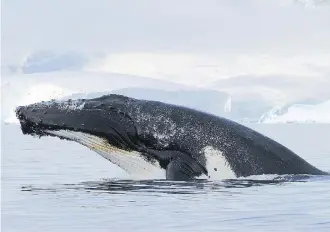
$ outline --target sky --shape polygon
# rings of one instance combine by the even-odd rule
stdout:
[[[249,96],[269,95],[271,101],[289,102],[312,97],[323,100],[329,99],[330,67],[330,0],[254,0],[244,1],[222,0],[157,0],[92,0],[1,0],[1,65],[7,67],[22,67],[27,56],[43,50],[61,53],[71,51],[86,53],[89,58],[98,53],[104,55],[101,59],[90,60],[78,74],[80,79],[85,71],[119,73],[161,79],[195,87],[204,87],[228,92],[243,99]],[[81,81],[87,86],[94,85],[94,79],[90,77]],[[18,82],[30,80],[33,76],[21,75]],[[2,80],[6,78],[6,85],[13,79],[11,75],[3,76]],[[236,83],[253,83],[253,86],[241,86]],[[227,78],[233,78],[231,82],[221,82]],[[41,73],[42,81],[46,74]],[[46,64],[41,60],[41,66]]]
[[[163,0],[159,1],[147,0],[132,1],[128,0],[47,0],[2,0],[2,62],[15,62],[25,55],[37,50],[44,50],[63,51],[72,50],[91,53],[149,53],[158,52],[194,54],[236,54],[240,53],[254,54],[259,53],[287,55],[330,54],[330,5],[328,1],[318,1],[315,7],[306,7],[298,1],[284,0],[275,1],[253,0],[249,1],[215,0],[200,1],[196,0]]]

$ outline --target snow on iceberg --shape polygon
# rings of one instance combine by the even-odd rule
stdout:
[[[320,104],[312,105],[295,104],[285,109],[283,109],[280,107],[273,108],[273,109],[262,116],[259,122],[262,123],[330,123],[330,100],[328,100]]]

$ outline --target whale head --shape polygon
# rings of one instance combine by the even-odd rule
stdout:
[[[158,109],[152,105],[147,105],[148,101],[139,100],[120,95],[110,94],[98,98],[61,101],[55,100],[17,107],[16,111],[16,115],[19,120],[23,134],[27,134],[40,137],[47,136],[52,136],[71,141],[77,142],[91,149],[110,161],[132,174],[161,170],[163,171],[167,169],[169,164],[174,158],[179,156],[190,163],[191,155],[178,149],[180,148],[175,148],[171,135],[176,130],[175,125],[169,118],[162,117],[160,111],[166,114],[163,109]],[[189,176],[199,176],[207,173],[203,165],[198,163],[194,171],[189,174]],[[149,110],[144,110],[146,106]]]
[[[95,99],[86,100],[84,99],[61,101],[54,100],[50,101],[37,103],[26,106],[17,107],[16,112],[17,117],[20,121],[22,132],[26,134],[41,136],[47,135],[60,137],[64,139],[71,139],[64,136],[55,135],[55,131],[63,131],[63,130],[91,135],[107,140],[112,145],[127,150],[133,149],[138,141],[136,135],[136,130],[133,122],[127,114],[124,105],[128,98],[118,95],[105,96]]]

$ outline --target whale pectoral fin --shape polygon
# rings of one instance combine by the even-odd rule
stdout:
[[[178,157],[171,160],[166,169],[166,179],[169,180],[179,181],[180,180],[190,180],[203,174],[205,174],[206,170],[196,161],[191,158],[187,159],[188,158],[178,158]]]

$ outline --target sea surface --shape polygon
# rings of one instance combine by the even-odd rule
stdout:
[[[296,231],[330,232],[330,176],[255,176],[248,178],[212,181],[199,180],[188,182],[170,182],[163,180],[135,180],[117,167],[88,149],[78,144],[54,138],[37,139],[30,136],[22,135],[18,125],[2,125],[1,163],[2,179],[2,209],[2,232],[34,231],[56,232],[113,231],[155,232],[170,231]],[[251,124],[247,126],[267,135],[288,147],[320,169],[330,172],[330,124]]]

